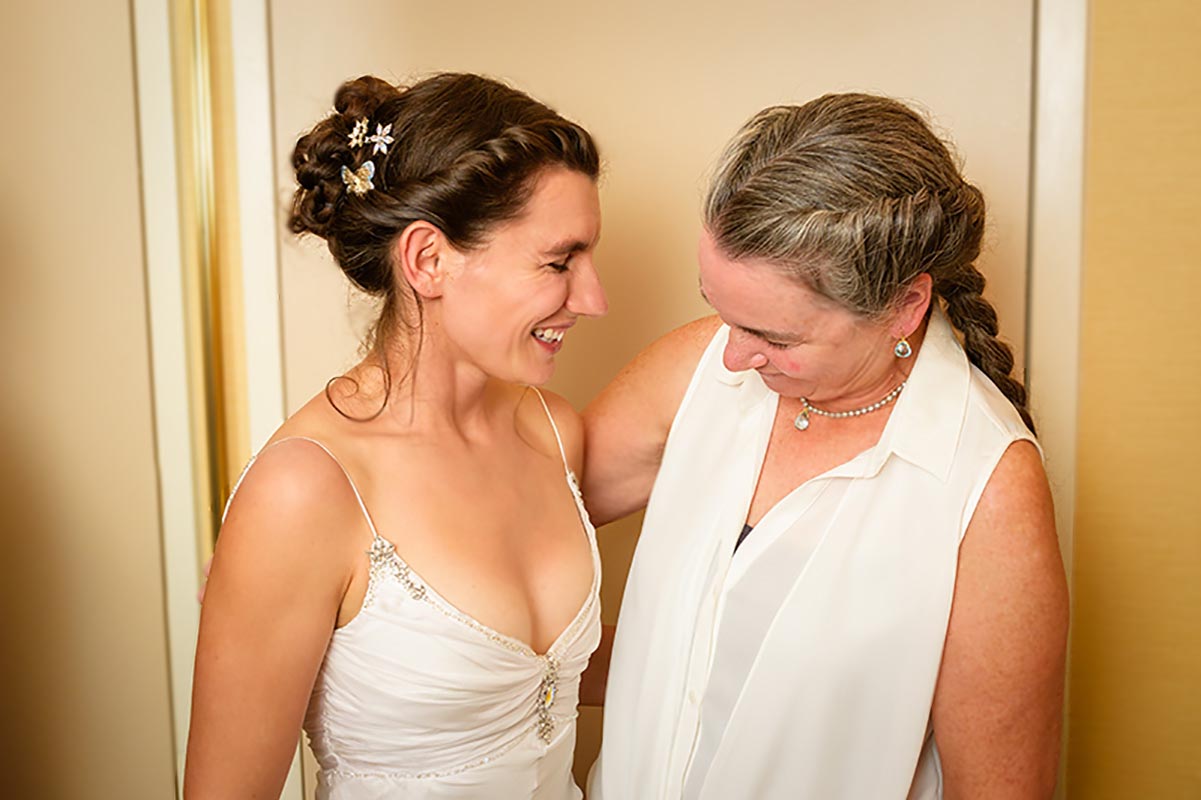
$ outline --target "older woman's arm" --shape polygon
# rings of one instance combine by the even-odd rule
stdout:
[[[1053,793],[1059,756],[1068,614],[1066,582],[1054,525],[1052,502],[1039,453],[1030,442],[1013,443],[999,462],[982,495],[962,543],[952,611],[932,712],[934,734],[943,766],[946,799],[1050,798]]]
[[[682,326],[653,343],[628,364],[583,412],[585,439],[585,458],[581,491],[593,523],[599,527],[646,507],[670,428],[699,359],[721,322],[715,317],[707,317]],[[581,678],[580,699],[581,705],[603,706],[615,627],[607,625],[603,628],[602,641]]]
[[[700,357],[721,322],[715,317],[707,317],[682,326],[653,343],[628,364],[583,412],[585,431],[585,464],[582,489],[587,507],[594,524],[601,526],[645,507],[660,463],[668,432]]]

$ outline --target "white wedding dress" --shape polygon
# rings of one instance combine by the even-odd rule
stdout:
[[[409,800],[460,800],[464,798],[567,800],[583,797],[572,776],[579,679],[600,639],[599,585],[601,568],[594,530],[585,511],[577,484],[564,458],[565,482],[574,497],[594,561],[591,589],[577,614],[544,655],[535,653],[527,644],[497,632],[458,610],[408,566],[392,544],[377,532],[360,495],[358,500],[375,539],[369,552],[370,578],[362,609],[352,621],[334,632],[312,694],[303,726],[320,766],[317,800],[368,800],[402,798]]]

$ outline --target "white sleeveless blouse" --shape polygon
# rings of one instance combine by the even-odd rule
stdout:
[[[1032,438],[1014,408],[985,376],[969,364],[944,315],[935,309],[914,370],[876,446],[798,487],[768,512],[736,552],[734,546],[749,510],[779,401],[754,372],[730,373],[721,363],[729,329],[720,328],[702,357],[671,429],[625,590],[607,689],[601,758],[593,769],[589,800],[711,800],[819,798],[823,800],[931,800],[942,796],[940,768],[928,721],[950,611],[960,542],[985,484],[1006,449],[1015,440]]]
[[[560,442],[568,490],[572,492],[592,554],[593,576],[590,590],[578,613],[545,654],[538,654],[525,643],[496,631],[458,610],[406,564],[392,543],[378,533],[354,482],[346,473],[373,535],[368,588],[361,610],[348,624],[334,631],[312,693],[303,726],[320,767],[317,800],[459,800],[470,798],[573,800],[582,796],[572,776],[579,679],[600,639],[599,587],[601,566],[594,532]],[[322,443],[308,439],[334,457]]]

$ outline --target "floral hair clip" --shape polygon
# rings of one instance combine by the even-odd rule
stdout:
[[[375,166],[372,160],[368,160],[357,170],[352,170],[345,165],[341,167],[341,179],[351,193],[357,196],[363,196],[369,191],[375,188],[372,179],[375,174]]]
[[[386,126],[378,124],[377,125],[375,134],[366,137],[365,141],[374,145],[372,154],[387,153],[388,145],[394,142],[393,138],[390,134],[392,127],[391,123]]]
[[[368,118],[360,118],[355,124],[348,138],[351,147],[359,147],[368,143],[373,145],[373,154],[387,153],[389,145],[393,143],[394,139],[391,135],[392,125],[377,124],[375,133],[368,136],[369,122]]]
[[[368,128],[369,124],[367,118],[360,118],[355,124],[351,132],[348,136],[350,147],[358,147],[363,145],[367,139]]]

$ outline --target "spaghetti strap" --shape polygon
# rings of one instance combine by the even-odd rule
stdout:
[[[349,472],[333,452],[324,444],[318,440],[305,436],[296,435],[282,438],[267,445],[250,459],[231,491],[222,515],[223,521],[236,494],[247,474],[259,456],[268,449],[287,441],[298,440],[308,442],[318,447],[328,455],[344,474],[360,508],[374,539],[381,539],[358,488]]]
[[[571,474],[572,472],[567,460],[562,440],[557,426],[548,405],[539,389],[534,386],[530,386],[537,396],[540,401],[548,419],[556,440],[564,467],[567,473]]]

